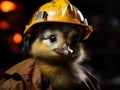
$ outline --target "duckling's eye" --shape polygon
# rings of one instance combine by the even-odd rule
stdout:
[[[57,39],[55,35],[51,35],[49,38],[50,42],[52,42],[52,43],[57,41]]]

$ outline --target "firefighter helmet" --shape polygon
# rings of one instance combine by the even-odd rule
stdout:
[[[26,27],[24,31],[25,36],[26,34],[30,34],[30,31],[35,29],[32,29],[37,25],[42,26],[40,25],[45,24],[47,25],[47,23],[63,23],[76,25],[78,27],[85,27],[85,34],[83,40],[84,38],[84,40],[88,38],[93,29],[92,27],[88,25],[87,20],[88,19],[85,19],[80,11],[81,10],[79,10],[73,5],[68,1],[70,0],[52,0],[52,1],[45,4],[38,8],[36,12],[34,14],[28,25],[26,25]]]

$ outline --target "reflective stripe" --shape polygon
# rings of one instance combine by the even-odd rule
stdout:
[[[40,12],[37,14],[36,20],[42,19],[46,19],[48,14],[44,11]]]

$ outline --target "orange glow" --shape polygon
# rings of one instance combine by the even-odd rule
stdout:
[[[0,7],[1,11],[6,12],[8,12],[16,9],[16,4],[10,1],[2,1]]]
[[[9,29],[10,27],[10,25],[8,21],[0,21],[0,29],[5,30]]]
[[[21,34],[17,33],[15,33],[13,37],[13,41],[18,44],[22,42],[22,38]]]

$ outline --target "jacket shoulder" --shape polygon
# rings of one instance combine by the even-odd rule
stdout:
[[[8,69],[5,73],[12,75],[12,74],[17,73],[21,75],[22,74],[27,74],[31,72],[31,71],[34,67],[36,62],[33,58],[28,58],[30,59],[26,59],[20,62]]]
[[[29,89],[30,85],[32,89],[32,83],[30,79],[31,79],[30,76],[32,76],[33,72],[35,68],[35,64],[36,64],[35,60],[31,58],[24,60],[15,65],[9,69],[1,76],[0,81],[0,90],[27,90],[26,88],[28,87]]]

